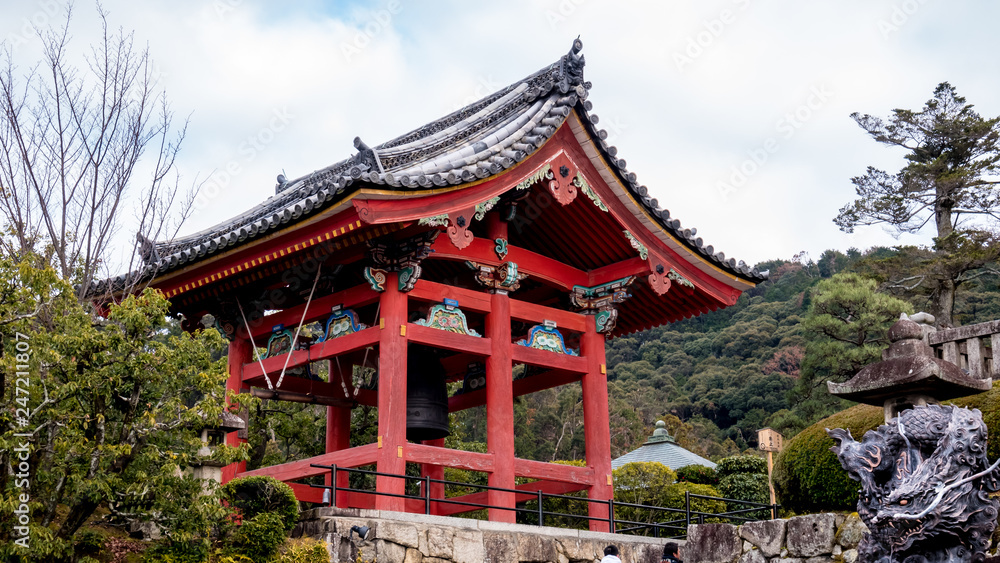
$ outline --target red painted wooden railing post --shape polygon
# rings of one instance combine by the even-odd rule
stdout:
[[[613,498],[610,433],[605,351],[605,336],[596,331],[595,316],[589,316],[587,320],[587,330],[581,337],[581,354],[587,359],[589,368],[587,373],[582,377],[582,393],[587,466],[594,470],[594,481],[589,490],[589,498],[604,501]],[[589,503],[589,515],[595,519],[590,520],[590,529],[594,531],[609,531],[608,520],[608,505],[602,502]]]
[[[242,375],[243,365],[252,360],[252,346],[249,339],[236,336],[229,344],[227,361],[228,367],[228,377],[226,383],[227,395],[230,390],[237,393],[243,392]],[[246,471],[246,462],[242,461],[223,467],[221,477],[222,483],[224,484],[236,477],[239,473]],[[226,435],[225,443],[229,446],[238,446],[248,440],[238,438],[238,432],[231,432]]]
[[[405,475],[407,372],[407,339],[405,334],[407,318],[407,295],[399,290],[397,273],[389,271],[385,284],[385,290],[380,296],[381,328],[379,355],[378,396],[378,441],[377,472]],[[376,480],[376,487],[379,492],[403,495],[405,491],[405,479],[379,476]],[[404,499],[386,496],[377,496],[375,506],[379,510],[403,511],[405,506]]]

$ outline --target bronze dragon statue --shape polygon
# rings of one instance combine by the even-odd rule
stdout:
[[[859,547],[859,563],[982,563],[995,525],[1000,502],[989,494],[1000,490],[996,471],[999,461],[990,466],[987,456],[986,428],[979,410],[951,406],[927,405],[905,410],[886,424],[866,433],[861,442],[854,440],[846,429],[826,430],[838,445],[831,448],[852,479],[861,482],[858,514],[869,529]]]

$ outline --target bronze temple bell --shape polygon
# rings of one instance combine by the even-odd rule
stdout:
[[[418,345],[412,345],[408,347],[407,376],[407,413],[406,439],[412,441],[419,441],[439,439],[450,435],[448,413],[448,399],[445,370],[438,356],[432,349]]]

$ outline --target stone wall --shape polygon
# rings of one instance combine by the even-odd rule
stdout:
[[[307,536],[327,541],[331,562],[428,563],[598,563],[603,556],[603,548],[612,543],[620,548],[622,561],[626,563],[659,563],[666,540],[653,538],[446,517],[371,510],[320,508],[303,512],[298,524],[292,533],[293,537]],[[372,530],[367,540],[349,539],[351,526],[368,526]]]
[[[858,557],[857,546],[867,529],[856,513],[851,515],[819,514],[796,517],[786,520],[778,520],[751,522],[738,526],[727,524],[715,524],[693,525],[689,528],[688,540],[681,550],[681,557],[685,562],[700,563],[826,563],[834,561],[846,563],[855,563]]]

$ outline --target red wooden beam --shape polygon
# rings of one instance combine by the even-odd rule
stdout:
[[[307,484],[293,482],[287,483],[292,489],[297,499],[301,502],[324,503],[323,495],[327,490],[325,489],[313,487]]]
[[[588,363],[586,358],[547,351],[519,345],[512,345],[512,356],[515,364],[522,363],[535,366],[539,366],[581,374],[586,373],[588,369]]]
[[[427,445],[410,443],[404,449],[404,454],[407,462],[442,466],[481,472],[490,472],[494,470],[494,456],[490,454],[477,453]]]
[[[537,324],[541,324],[546,320],[557,322],[558,328],[582,333],[586,328],[586,316],[582,314],[544,306],[514,299],[510,299],[511,317],[520,320],[527,321]]]
[[[320,475],[330,471],[325,469],[310,467],[311,464],[334,465],[345,467],[355,467],[375,463],[379,451],[376,443],[323,454],[306,459],[294,461],[241,473],[237,476],[245,476],[268,475],[282,481],[293,481],[316,475]]]
[[[458,250],[447,237],[439,237],[433,247],[434,253],[428,257],[432,259],[444,259],[464,261],[470,260],[494,266],[507,261],[516,262],[519,273],[527,273],[531,278],[565,290],[571,289],[573,285],[588,285],[589,279],[588,273],[551,258],[520,247],[508,245],[508,253],[503,260],[498,259],[495,250],[495,241],[477,237],[466,249]]]
[[[344,310],[369,304],[378,300],[379,294],[367,284],[362,284],[332,294],[314,299],[309,305],[309,309],[303,324],[308,324],[319,320],[324,321],[330,317],[333,306],[343,305]],[[281,324],[293,330],[300,322],[305,304],[301,304],[261,318],[251,328],[251,332],[257,344],[263,344],[261,339],[269,336],[274,326]]]
[[[442,303],[444,298],[458,299],[460,308],[464,311],[473,311],[486,314],[490,309],[490,297],[487,293],[447,285],[422,279],[417,281],[414,288],[408,294],[410,298],[415,300],[436,303]]]
[[[287,362],[287,369],[301,366],[312,362],[328,359],[373,345],[379,341],[380,331],[378,327],[370,327],[355,333],[349,334],[313,345],[307,350],[297,350],[290,352],[291,357]],[[261,362],[273,381],[276,381],[286,363],[287,354],[283,354],[259,361],[246,363],[243,370],[245,378],[250,379],[261,377],[264,372],[261,367]]]
[[[651,272],[647,261],[638,257],[634,257],[629,259],[607,265],[589,272],[589,280],[588,287],[593,287],[621,279],[633,275],[638,276],[642,276]]]
[[[491,339],[456,333],[412,323],[406,323],[407,336],[409,341],[426,345],[485,357],[491,353]]]
[[[542,462],[517,458],[514,460],[516,476],[544,480],[572,483],[589,486],[594,483],[594,470],[590,468]]]

